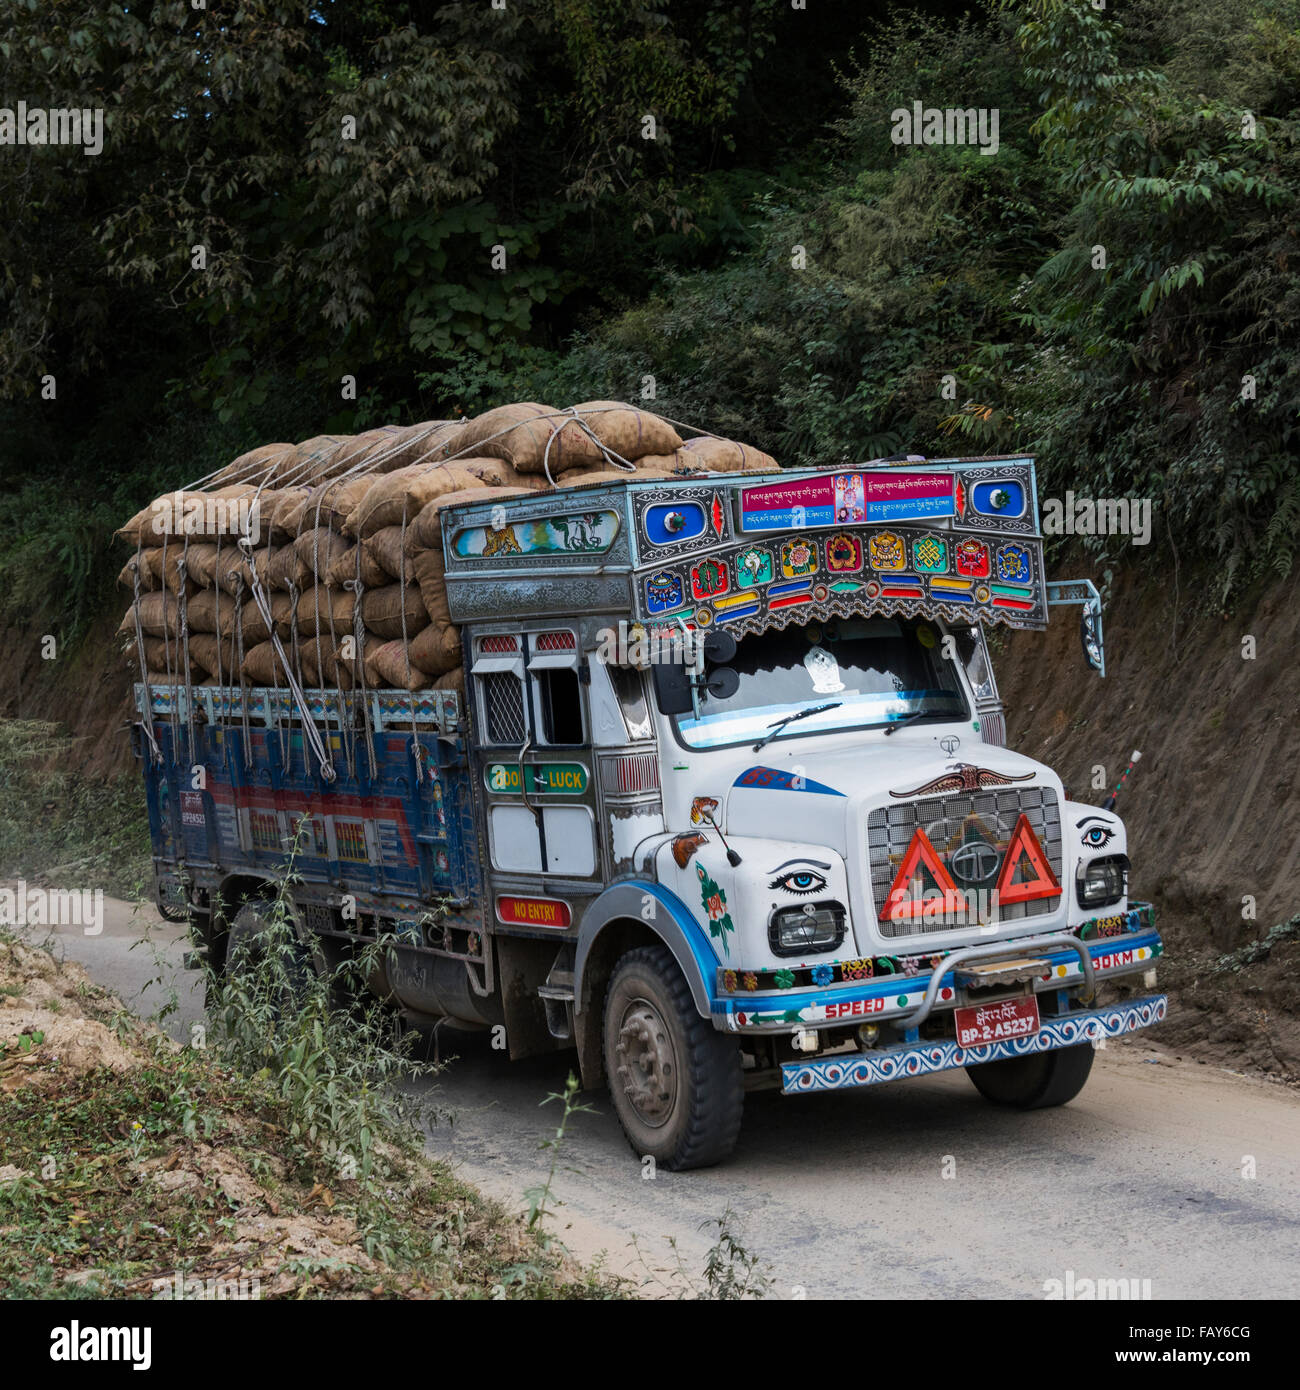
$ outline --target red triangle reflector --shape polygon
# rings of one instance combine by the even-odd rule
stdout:
[[[1009,843],[996,887],[998,905],[1008,905],[1060,895],[1061,886],[1026,816],[1022,813],[1019,817]],[[1023,857],[1028,859],[1034,876],[1018,882],[1012,882]]]
[[[922,898],[912,896],[909,890],[912,881],[921,866],[929,870],[939,890],[943,893],[945,911],[952,910],[954,903],[960,901],[964,907],[965,901],[922,827],[918,826],[887,896],[882,914],[885,920],[896,920],[922,915],[926,906]]]

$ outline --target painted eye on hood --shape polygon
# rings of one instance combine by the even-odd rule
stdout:
[[[780,889],[796,895],[806,895],[820,892],[827,887],[827,879],[822,875],[812,870],[797,870],[776,876],[769,884],[769,889]]]
[[[1107,826],[1095,825],[1087,828],[1082,833],[1081,840],[1084,847],[1095,849],[1104,848],[1115,837],[1115,832]]]

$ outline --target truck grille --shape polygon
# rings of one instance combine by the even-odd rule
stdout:
[[[1058,883],[1062,883],[1062,839],[1059,800],[1051,787],[986,790],[881,806],[868,814],[867,832],[872,895],[882,935],[893,938],[947,932],[977,925],[976,917],[960,920],[925,914],[885,919],[884,910],[892,888],[919,829],[923,830],[938,859],[958,889],[977,894],[994,889],[1020,815],[1024,815]],[[1060,893],[1019,902],[998,904],[997,920],[1008,921],[1052,914],[1061,905]],[[917,871],[923,891],[937,894],[939,886],[922,860]]]

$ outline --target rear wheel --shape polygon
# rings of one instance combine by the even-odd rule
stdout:
[[[967,1067],[967,1075],[983,1097],[991,1102],[1025,1110],[1057,1106],[1067,1103],[1077,1096],[1087,1081],[1093,1064],[1094,1050],[1090,1042],[1061,1049]]]
[[[243,977],[249,987],[270,996],[278,1013],[302,1008],[308,997],[316,967],[312,950],[301,938],[291,917],[276,918],[271,902],[249,901],[240,907],[229,929],[224,967],[228,973]]]
[[[738,1138],[743,1105],[742,1059],[736,1041],[718,1032],[696,1011],[686,982],[670,951],[662,945],[631,950],[617,965],[607,991],[604,1018],[604,1063],[615,1110],[634,1151],[672,1169],[703,1168],[729,1156]]]

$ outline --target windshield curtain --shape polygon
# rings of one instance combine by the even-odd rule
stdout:
[[[836,707],[791,723],[777,737],[784,739],[836,730],[884,726],[920,714],[959,720],[968,718],[968,706],[952,662],[941,656],[941,634],[934,624],[921,620],[859,619],[760,634],[742,639],[730,666],[740,678],[735,694],[723,699],[702,692],[699,719],[684,714],[675,719],[679,738],[689,748],[710,748],[760,740],[772,724],[800,711],[838,702]]]

